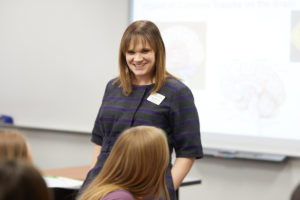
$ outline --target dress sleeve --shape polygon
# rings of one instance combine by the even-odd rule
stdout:
[[[203,152],[201,143],[200,132],[200,124],[197,109],[195,105],[193,95],[190,89],[186,86],[179,89],[173,96],[170,103],[171,108],[170,115],[170,125],[171,125],[173,145],[176,153],[176,157],[192,157],[199,158],[203,157]]]
[[[103,133],[101,130],[99,116],[101,109],[102,108],[100,108],[96,119],[94,125],[92,133],[91,141],[96,144],[102,146],[104,134]]]
[[[102,105],[101,106],[98,112],[96,119],[94,123],[94,128],[93,126],[91,141],[96,144],[102,146],[104,135],[104,134],[101,128],[100,117],[101,113],[101,109]],[[110,86],[112,81],[109,81],[107,85],[106,86],[102,101],[102,104],[104,99],[108,93],[109,91],[109,86]]]

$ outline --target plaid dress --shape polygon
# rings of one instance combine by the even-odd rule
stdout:
[[[94,168],[90,170],[84,183],[82,188],[89,184],[95,176],[99,173],[105,162],[116,140],[123,130],[134,126],[143,125],[155,126],[164,130],[167,136],[170,153],[171,155],[174,148],[177,157],[190,157],[201,158],[203,155],[200,137],[200,125],[197,110],[194,103],[194,99],[190,89],[181,82],[173,78],[168,77],[163,86],[158,92],[165,97],[162,102],[158,105],[148,100],[153,84],[144,86],[133,86],[133,92],[128,96],[122,95],[122,88],[119,87],[119,83],[112,85],[113,79],[107,84],[101,107],[96,118],[92,134],[91,141],[98,145],[102,146],[101,153]],[[166,180],[167,186],[171,200],[176,199],[171,173],[172,164],[170,163],[167,170]]]

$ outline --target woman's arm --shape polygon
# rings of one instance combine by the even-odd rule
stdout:
[[[180,157],[176,158],[173,166],[171,170],[172,177],[175,189],[176,191],[180,185],[187,174],[190,170],[195,160],[195,158],[189,158]]]
[[[97,161],[97,159],[100,154],[102,146],[98,145],[95,145],[94,151],[92,159],[92,163],[90,169],[92,169],[95,165]]]

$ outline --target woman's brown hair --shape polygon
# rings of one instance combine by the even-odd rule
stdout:
[[[151,93],[157,92],[163,86],[166,77],[170,76],[176,78],[166,71],[166,57],[165,46],[158,28],[153,22],[144,20],[139,20],[141,21],[136,21],[129,25],[125,31],[122,37],[120,45],[119,54],[119,66],[120,74],[118,78],[113,82],[115,83],[119,81],[122,88],[123,94],[127,96],[131,94],[132,90],[132,83],[133,75],[129,68],[127,64],[125,55],[130,45],[131,41],[135,44],[141,41],[144,43],[148,42],[150,46],[155,52],[155,60],[154,75],[153,75],[155,82],[153,89],[152,88]]]
[[[0,160],[5,159],[20,159],[30,161],[32,161],[30,150],[25,138],[22,134],[16,131],[10,130],[4,130],[0,129]]]
[[[40,173],[33,165],[26,161],[22,160],[0,160],[0,200],[49,200],[53,199],[52,191],[48,189],[45,182]]]
[[[81,195],[78,200],[98,200],[105,196],[108,193],[117,189],[121,189],[126,190],[132,194],[135,199],[146,197],[150,199],[154,198],[158,200],[160,196],[167,200],[169,200],[168,191],[166,187],[165,180],[166,171],[169,161],[169,151],[166,137],[164,132],[160,129],[148,126],[138,126],[136,127],[125,130],[117,140],[113,147],[111,152],[100,173],[95,178],[91,184],[87,186],[87,187]]]

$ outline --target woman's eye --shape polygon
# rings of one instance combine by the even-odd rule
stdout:
[[[143,49],[142,51],[143,53],[147,53],[151,50],[147,49]]]
[[[134,54],[134,51],[130,50],[128,50],[127,53],[130,54]]]

